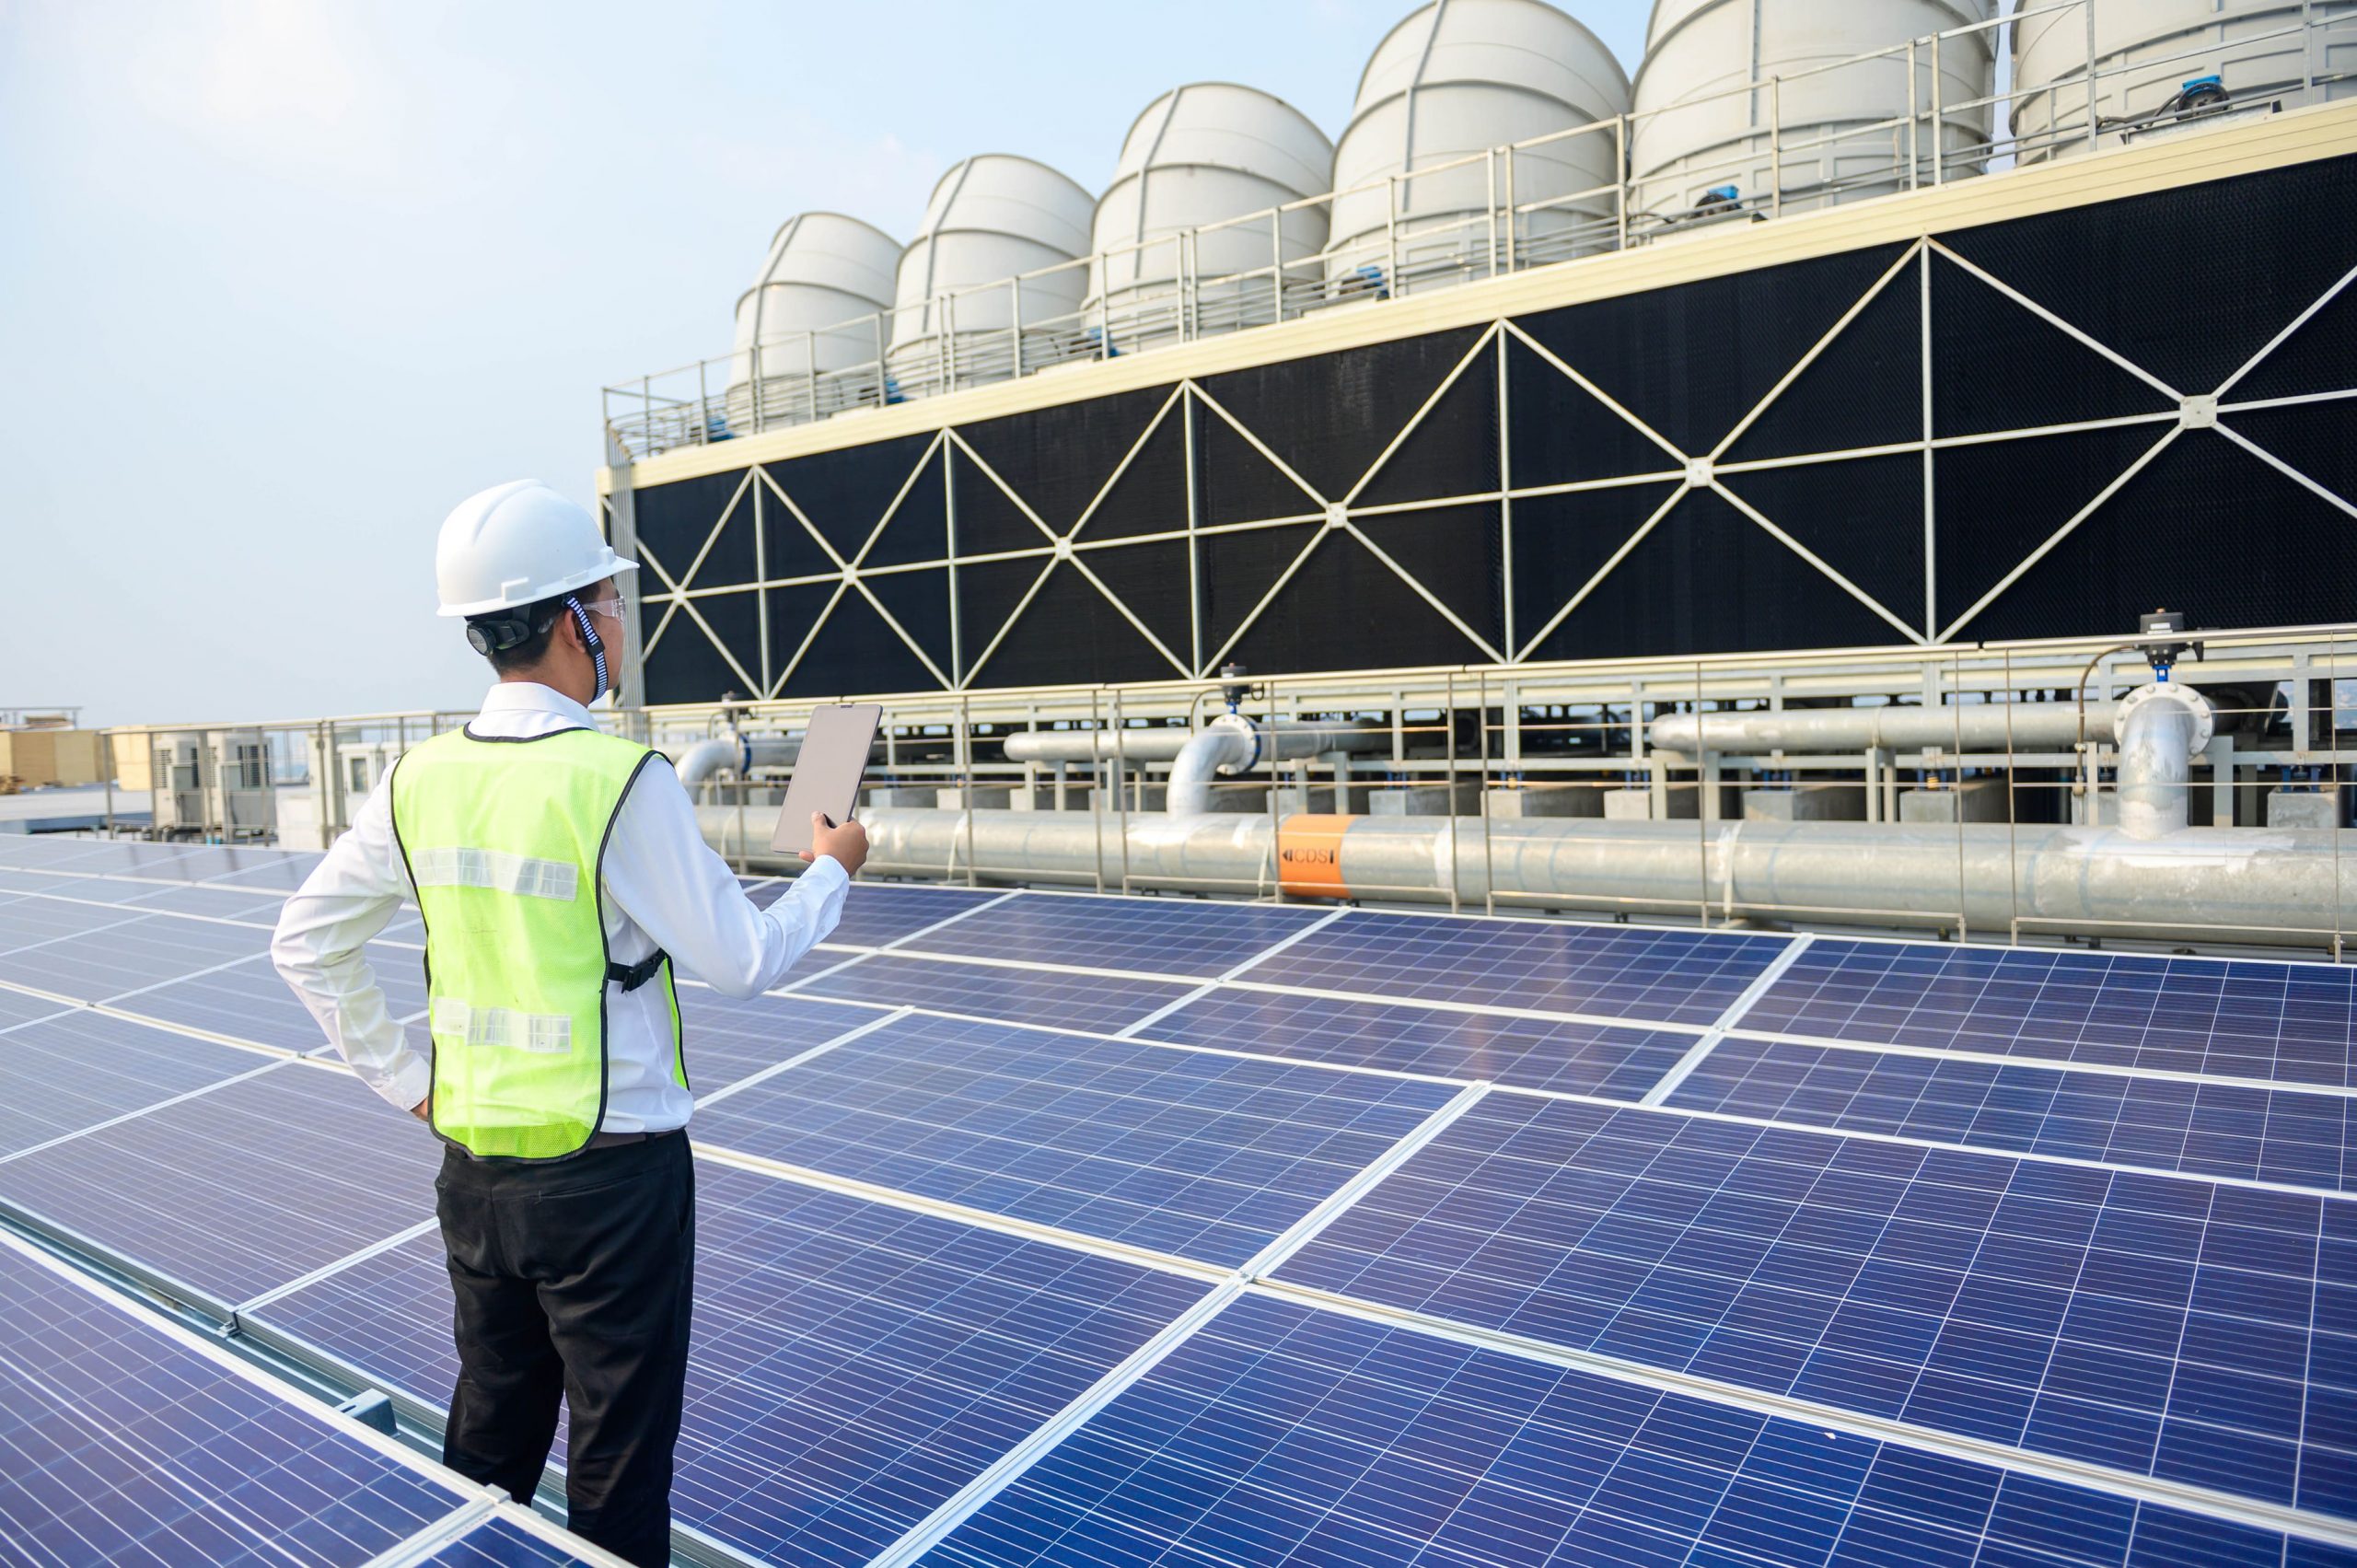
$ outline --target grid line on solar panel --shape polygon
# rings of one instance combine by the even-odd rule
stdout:
[[[556,1539],[522,1510],[510,1504],[456,1539],[415,1559],[415,1568],[569,1568],[575,1563],[586,1568],[621,1563],[618,1560],[575,1539]]]
[[[2113,1469],[2341,1516],[2357,1516],[2357,1287],[2336,1294],[2357,1267],[2357,1205],[2341,1199],[2038,1162],[1503,1094],[1477,1106],[1277,1271],[1283,1280],[1570,1349]]]
[[[709,1094],[817,1045],[875,1021],[880,1015],[870,1005],[823,1001],[800,995],[763,994],[734,999],[702,984],[681,983],[678,990],[689,1081],[702,1104]]]
[[[180,1331],[112,1301],[10,1238],[0,1244],[0,1438],[11,1458],[0,1470],[0,1547],[27,1562],[285,1564],[356,1568],[446,1518],[472,1494],[319,1411],[307,1407]]]
[[[1821,938],[1752,1009],[1744,1021],[1747,1030],[1867,1043],[1888,1043],[2267,1081],[2357,1087],[2351,1046],[2357,1021],[2357,970],[2323,965],[1980,948]]]
[[[292,1058],[0,1162],[0,1201],[32,1220],[174,1283],[220,1311],[405,1225],[432,1211],[431,1179],[438,1147],[421,1126],[391,1116],[350,1074]]]
[[[249,928],[166,914],[145,914],[104,928],[56,938],[32,948],[0,955],[0,981],[83,1002],[110,1001],[140,990],[242,961],[253,956],[263,935]]]
[[[1708,1028],[1732,1005],[1785,946],[1785,939],[1681,930],[1353,912],[1253,968],[1253,982],[1386,997],[1527,1009]]]
[[[2069,1069],[1801,1043],[1758,1037],[1730,1037],[1667,1099],[1672,1109],[1740,1115],[1775,1121],[2231,1179],[2337,1191],[2357,1186],[2349,1151],[2357,1142],[2357,1098],[2245,1084]]]
[[[272,965],[265,951],[250,958],[132,991],[107,1004],[108,1010],[229,1040],[238,1040],[298,1054],[315,1051],[327,1043],[320,1026]],[[364,950],[391,1017],[402,1020],[424,1012],[428,1000],[420,954],[373,941]]]
[[[2328,1548],[2320,1555],[2278,1533],[1867,1437],[1852,1435],[1253,1294],[1241,1297],[965,1520],[923,1561],[938,1568],[1018,1568],[1027,1564],[1380,1563],[1429,1565],[1868,1563],[2074,1568],[2351,1561]]]
[[[0,1162],[192,1092],[199,1092],[273,1064],[247,1051],[85,1010],[77,1009],[0,1033]]]
[[[799,1567],[867,1561],[1133,1353],[1206,1294],[1203,1282],[750,1173],[701,1160],[697,1312],[674,1498],[676,1517],[748,1557]],[[429,1237],[278,1301],[255,1321],[364,1371],[377,1372],[438,1406],[454,1382],[447,1273]]]
[[[1449,1086],[1147,1044],[1101,1040],[916,1015],[891,1022],[730,1098],[697,1119],[708,1145],[1163,1253],[1233,1266],[1251,1258],[1452,1098]]]
[[[1646,1092],[1693,1045],[1696,1037],[1685,1033],[1562,1020],[1444,1011],[1407,1003],[1337,1000],[1279,991],[1244,990],[1222,985],[1136,1031],[1136,1037],[1194,1045],[1233,1045],[1287,1059],[1474,1080],[1633,1101]]]
[[[1015,1022],[1051,1022],[1070,1028],[1108,1035],[1193,990],[1190,983],[1074,974],[978,964],[958,959],[881,953],[853,959],[839,969],[815,976],[793,987],[793,994],[902,1005]]]
[[[826,940],[829,947],[859,949],[895,947],[936,926],[958,922],[980,911],[1016,896],[1013,892],[953,887],[862,882],[855,885],[845,897],[838,923]],[[766,905],[791,889],[792,882],[780,883],[774,896],[754,895],[756,902]]]
[[[1324,918],[1326,912],[1299,907],[1175,899],[1025,892],[995,907],[911,938],[902,949],[968,957],[1005,958],[1065,966],[1214,979]]]

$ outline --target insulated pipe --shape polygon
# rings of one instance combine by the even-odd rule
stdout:
[[[1242,773],[1263,761],[1273,762],[1318,756],[1336,751],[1364,752],[1387,748],[1391,738],[1387,731],[1286,724],[1257,725],[1232,714],[1215,719],[1190,739],[1174,759],[1168,779],[1167,811],[1174,819],[1214,811],[1213,782],[1217,775]]]
[[[680,783],[693,794],[702,784],[714,777],[732,773],[740,778],[748,775],[753,767],[791,765],[798,756],[798,737],[746,737],[732,735],[709,738],[688,749],[677,759],[676,767]]]
[[[1025,731],[1006,737],[1004,754],[1013,761],[1049,763],[1085,763],[1119,759],[1132,761],[1167,761],[1176,759],[1193,736],[1190,732],[1163,728],[1150,729],[1102,729],[1081,731]]]
[[[2119,749],[2117,767],[2119,826],[2123,832],[2137,840],[2158,840],[2188,827],[2191,758],[2209,743],[2215,724],[2209,703],[2191,689],[2164,680],[2139,689],[2119,703],[2113,727]]]
[[[2003,934],[2018,929],[2180,942],[2197,934],[2258,944],[2324,946],[2329,910],[2357,906],[2357,844],[2339,854],[2333,830],[2187,829],[2145,841],[2103,827],[1773,823],[1612,822],[1573,819],[1496,819],[1481,824],[1446,818],[1287,817],[1280,829],[1261,814],[1131,815],[1126,844],[1113,822],[1081,814],[883,809],[865,815],[875,874],[964,880],[967,875],[1038,883],[1273,894],[1415,902],[1480,901],[1494,888],[1507,911],[1546,907],[1920,928]],[[767,827],[726,807],[701,808],[704,837],[731,860],[792,870],[767,848]]]
[[[1698,751],[1747,755],[1778,750],[1789,752],[1862,752],[1870,749],[1984,751],[2012,749],[2068,749],[2082,738],[2076,705],[2064,703],[1953,703],[1934,706],[1890,705],[1878,707],[1673,714],[1654,719],[1649,732],[1655,748],[1689,755]],[[2121,704],[2111,701],[2087,703],[2086,733],[2099,735],[2114,723]]]

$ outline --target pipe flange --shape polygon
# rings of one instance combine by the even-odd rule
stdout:
[[[2192,718],[2194,732],[2189,751],[2198,753],[2209,745],[2214,732],[2214,713],[2210,703],[2192,688],[2173,682],[2155,682],[2138,688],[2120,702],[2115,713],[2112,728],[2115,741],[2123,741],[2131,714],[2155,703],[2174,703],[2185,708]]]

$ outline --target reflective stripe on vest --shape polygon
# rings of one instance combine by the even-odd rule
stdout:
[[[426,926],[433,1122],[437,1132],[480,1157],[558,1159],[584,1148],[603,1121],[609,1077],[605,1039],[608,955],[598,893],[603,846],[649,749],[595,730],[575,729],[522,740],[482,740],[460,731],[438,736],[402,755],[392,773],[391,816]],[[682,1086],[677,1005],[666,970],[674,1029],[674,1074]]]

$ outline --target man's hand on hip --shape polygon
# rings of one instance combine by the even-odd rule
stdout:
[[[419,1120],[430,1124],[432,1116],[431,1098],[430,1095],[411,1109],[411,1113]]]
[[[822,812],[813,812],[812,817],[812,849],[801,852],[800,858],[807,864],[821,856],[828,856],[837,860],[848,874],[856,874],[867,857],[868,844],[864,826],[853,820],[836,825]]]

